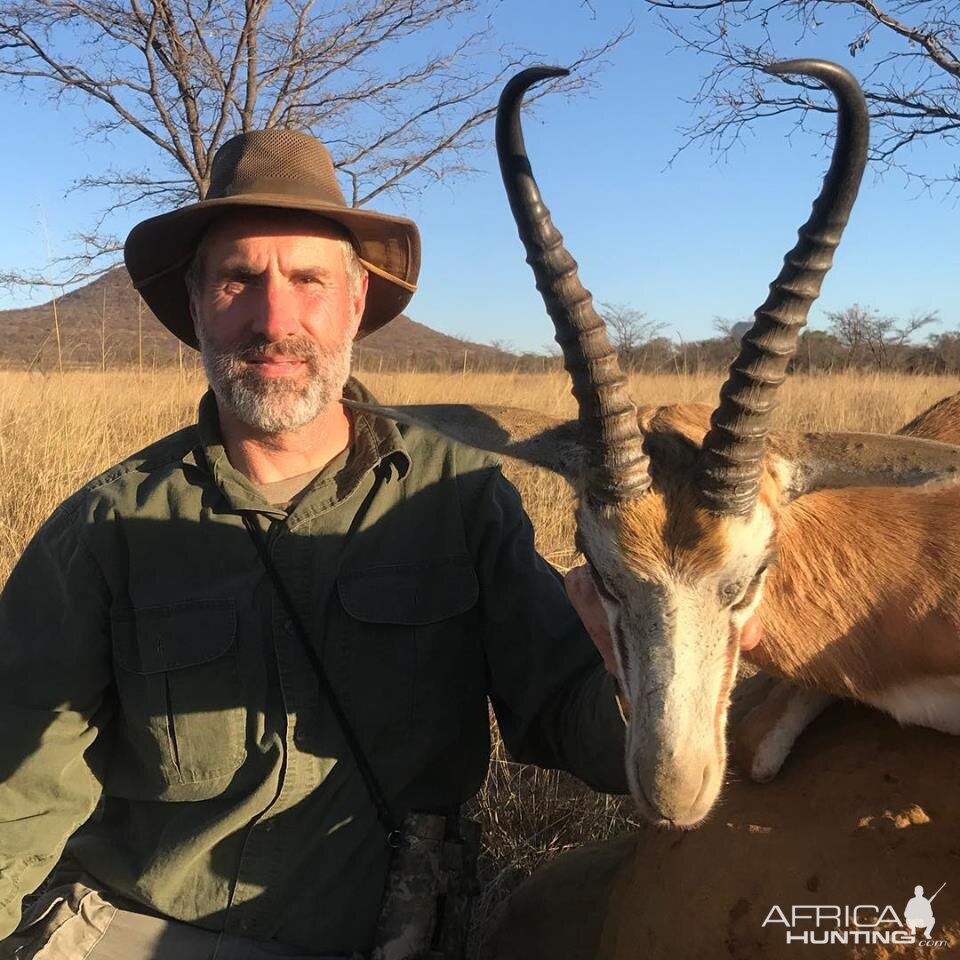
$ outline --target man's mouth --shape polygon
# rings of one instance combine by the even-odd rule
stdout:
[[[295,371],[306,364],[306,360],[298,357],[286,357],[282,356],[270,357],[259,356],[251,358],[247,361],[251,366],[255,367],[260,374],[268,376],[283,376]]]

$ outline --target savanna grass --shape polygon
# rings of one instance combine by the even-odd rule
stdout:
[[[0,371],[0,583],[4,581],[30,537],[54,507],[91,477],[146,444],[192,421],[204,384],[196,372],[173,370],[71,372],[45,375]],[[473,812],[483,821],[485,842],[482,869],[484,892],[478,906],[479,928],[517,882],[546,860],[567,847],[630,830],[632,809],[626,800],[596,795],[567,775],[513,764],[507,757],[497,736],[486,786],[473,804]],[[960,387],[955,378],[853,373],[791,377],[783,388],[775,423],[778,429],[893,431],[930,404]],[[400,373],[364,375],[362,379],[382,401],[396,404],[426,402],[495,403],[530,408],[568,418],[576,414],[567,379],[560,374],[463,374]],[[579,562],[573,544],[572,499],[563,481],[538,470],[506,461],[503,472],[520,490],[536,531],[538,550],[563,571]],[[718,375],[677,375],[638,376],[631,379],[631,393],[639,403],[714,402],[722,377]]]

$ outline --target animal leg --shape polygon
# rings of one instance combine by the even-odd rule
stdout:
[[[766,682],[766,690],[761,692],[760,702],[743,713],[739,720],[734,722],[732,734],[732,753],[739,767],[755,782],[767,782],[777,774],[799,735],[835,698],[821,691],[797,686],[786,680],[755,677],[750,681]]]

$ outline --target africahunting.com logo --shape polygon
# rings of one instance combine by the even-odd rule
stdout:
[[[936,922],[932,904],[946,884],[944,882],[929,899],[924,894],[924,886],[915,885],[913,897],[908,900],[901,915],[893,905],[858,904],[854,905],[802,904],[788,907],[772,906],[763,922],[762,927],[783,925],[786,944],[822,945],[831,944],[888,944],[930,946],[947,946],[947,941],[933,939],[933,930]]]

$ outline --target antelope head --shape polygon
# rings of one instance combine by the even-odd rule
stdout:
[[[629,706],[626,765],[631,791],[642,813],[652,821],[690,827],[703,819],[719,794],[726,765],[726,717],[738,661],[740,629],[761,602],[768,566],[777,560],[779,511],[790,499],[820,486],[921,482],[959,468],[960,450],[928,441],[860,435],[812,435],[768,441],[768,422],[800,330],[819,291],[855,199],[865,163],[868,129],[866,105],[856,80],[839,65],[801,59],[768,67],[775,74],[800,73],[821,80],[838,99],[838,132],[832,162],[810,216],[747,334],[713,413],[689,407],[635,410],[604,327],[541,198],[525,151],[519,113],[524,92],[535,82],[566,71],[536,66],[513,77],[502,94],[497,121],[497,146],[507,194],[539,289],[554,324],[579,410],[578,424],[559,424],[534,413],[489,407],[438,406],[376,409],[402,420],[418,422],[460,440],[562,472],[578,490],[577,537],[608,615],[621,687]]]

